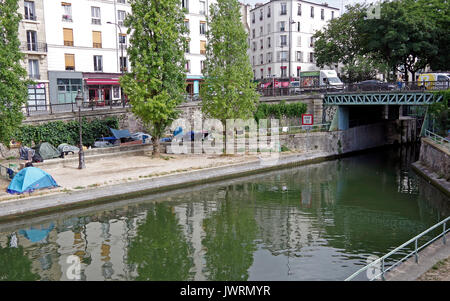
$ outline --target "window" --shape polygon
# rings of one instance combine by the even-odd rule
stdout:
[[[119,34],[119,44],[126,44],[127,36],[126,34]]]
[[[252,29],[252,38],[255,38],[255,29]]]
[[[297,39],[297,47],[301,47],[301,36],[298,36]]]
[[[120,70],[123,71],[127,71],[127,57],[120,57]]]
[[[29,30],[26,32],[27,38],[27,50],[30,51],[37,51],[37,35],[36,31],[33,31]]]
[[[296,54],[296,60],[299,62],[303,62],[303,55],[301,51],[297,51]]]
[[[286,31],[285,30],[285,22],[284,21],[280,21],[279,24],[279,30],[282,32]]]
[[[63,34],[64,42],[64,46],[74,46],[73,35],[73,29],[63,28]]]
[[[24,1],[24,18],[28,20],[36,20],[35,7],[34,2],[30,1]]]
[[[325,19],[324,14],[324,9],[321,9],[321,20],[324,20]]]
[[[253,51],[256,51],[256,42],[253,42]]]
[[[281,62],[286,62],[287,60],[288,55],[288,51],[279,51],[278,54],[278,61]]]
[[[311,18],[314,18],[314,8],[315,7],[311,6]]]
[[[268,34],[271,33],[271,24],[267,24],[267,32]]]
[[[281,35],[280,38],[280,46],[287,46],[287,36],[285,35]]]
[[[261,75],[261,79],[263,79],[264,71],[264,70],[262,67],[260,70]]]
[[[297,31],[300,32],[301,31],[301,27],[300,22],[297,22]]]
[[[123,26],[124,25],[124,21],[126,16],[126,12],[124,11],[118,10],[118,24],[119,26]]]
[[[94,62],[94,71],[103,71],[102,56],[96,55],[93,56]]]
[[[310,47],[314,47],[314,43],[315,41],[314,37],[311,37],[310,40]]]
[[[39,61],[34,59],[30,59],[28,62],[29,68],[28,67],[29,73],[29,78],[34,79],[40,79],[39,68]]]
[[[93,44],[93,48],[102,48],[102,35],[100,31],[94,31],[92,32]]]
[[[263,58],[263,54],[260,54],[260,63],[261,65],[264,64]]]
[[[204,60],[201,60],[200,63],[200,69],[203,74],[204,70],[205,65]]]
[[[187,39],[186,50],[185,48],[185,53],[190,53],[190,39]]]
[[[118,0],[117,3],[126,4],[126,0]]]
[[[281,77],[286,77],[287,75],[287,71],[286,73],[287,69],[286,66],[282,66],[280,69],[281,73]]]
[[[260,49],[261,49],[265,48],[263,46],[264,43],[262,38],[260,41]]]
[[[271,38],[269,37],[268,36],[267,41],[268,46],[266,47],[271,48]]]
[[[71,3],[67,3],[63,2],[64,3],[61,3],[63,10],[62,21],[68,22],[72,22],[72,14]]]
[[[186,72],[190,72],[190,60],[187,60],[186,63],[185,68]]]
[[[269,5],[268,8],[267,17],[270,18],[271,16],[271,8]]]
[[[91,10],[92,24],[101,24],[101,18],[100,11],[100,7],[91,7]]]
[[[253,11],[252,16],[252,23],[255,23],[255,14]]]
[[[206,54],[206,41],[202,40],[201,42],[200,40],[200,54]]]
[[[263,34],[263,26],[260,26],[260,36],[264,35]]]
[[[266,61],[267,63],[271,63],[272,61],[272,53],[270,52],[266,54]]]
[[[57,83],[58,91],[57,93],[58,103],[74,103],[78,91],[82,89],[82,80],[80,79],[57,79]]]
[[[186,19],[184,20],[184,24],[187,30],[189,31],[190,29],[189,25],[189,21],[190,20]]]
[[[206,22],[204,21],[200,21],[200,33],[201,35],[205,35],[206,33]]]
[[[188,13],[189,11],[189,0],[182,0],[182,8],[187,10]]]
[[[65,70],[75,70],[75,67],[74,54],[65,54]]]
[[[314,54],[315,53],[311,52],[309,57],[309,61],[310,63],[314,63]]]
[[[267,76],[270,77],[271,77],[271,69],[269,66],[268,71],[268,72]]]
[[[302,15],[302,9],[301,4],[298,4],[297,15],[300,16]]]
[[[331,14],[331,19],[334,19],[334,11],[332,11]]]
[[[44,84],[39,84],[35,85],[29,85],[28,88],[28,110],[39,111],[44,111],[47,109],[46,106],[46,89]]]
[[[199,14],[205,15],[206,11],[206,5],[205,1],[199,1]]]
[[[259,20],[263,20],[263,9],[260,9],[260,15]]]
[[[287,4],[285,3],[281,3],[280,6],[281,6],[280,15],[286,15],[287,13]]]

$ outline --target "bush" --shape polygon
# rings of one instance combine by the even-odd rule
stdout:
[[[286,104],[284,100],[278,104],[272,104],[260,103],[257,108],[257,110],[254,115],[254,117],[257,122],[261,119],[274,118],[282,119],[283,117],[287,118],[292,117],[301,117],[302,114],[306,113],[307,109],[307,104],[298,102],[294,103]]]
[[[78,145],[79,141],[79,124],[78,120],[68,122],[56,121],[36,126],[32,125],[23,125],[18,129],[14,135],[14,140],[21,142],[22,145],[31,146],[33,142],[36,144],[43,142],[47,142],[56,147],[62,143],[67,143],[71,145]],[[93,146],[96,139],[105,136],[111,136],[110,128],[119,128],[119,122],[117,117],[108,117],[104,119],[95,119],[89,122],[88,123],[84,117],[82,123],[82,133],[83,145],[89,146]]]

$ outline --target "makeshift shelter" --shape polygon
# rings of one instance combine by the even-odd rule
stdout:
[[[7,188],[7,192],[11,194],[21,194],[25,192],[31,192],[38,189],[58,187],[58,185],[51,175],[40,169],[35,167],[27,167],[18,172],[12,180]]]
[[[68,143],[63,143],[58,146],[58,150],[66,155],[70,152],[72,152],[74,154],[76,151],[77,153],[79,152],[79,148],[75,146],[67,144]]]
[[[33,148],[40,154],[40,156],[45,160],[55,158],[57,158],[61,156],[61,152],[49,143],[45,142],[40,144]]]

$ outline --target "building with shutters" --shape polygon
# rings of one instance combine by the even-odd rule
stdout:
[[[123,96],[119,85],[119,78],[122,73],[127,71],[128,63],[126,52],[128,40],[123,22],[125,16],[131,12],[131,6],[124,0],[67,0],[63,1],[43,0],[46,30],[46,39],[48,50],[48,73],[50,92],[50,100],[53,105],[62,105],[74,102],[78,90],[83,90],[86,99],[99,106],[116,104]],[[52,106],[57,109],[60,106]]]
[[[48,64],[48,54],[46,40],[46,33],[45,28],[43,0],[35,0],[33,1],[19,1],[19,12],[22,16],[19,26],[19,31],[20,49],[25,55],[22,63],[23,67],[27,70],[29,79],[33,80],[34,84],[28,86],[28,109],[34,111],[46,111],[49,98],[49,84],[47,72]]]
[[[250,58],[252,65],[255,79],[259,79],[266,80],[273,77],[280,78],[286,78],[298,77],[301,71],[310,71],[319,70],[315,63],[314,54],[314,41],[313,37],[314,33],[324,27],[330,19],[339,17],[340,9],[331,7],[326,4],[319,4],[307,1],[291,0],[272,0],[264,4],[257,4],[250,12]]]

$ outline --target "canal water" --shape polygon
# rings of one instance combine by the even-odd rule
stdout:
[[[71,280],[80,275],[81,280],[342,280],[366,264],[369,256],[382,256],[450,214],[450,200],[444,195],[413,172],[409,164],[417,159],[418,150],[413,148],[391,148],[374,151],[322,163],[280,170],[227,181],[102,205],[9,222],[0,224],[0,280]]]

